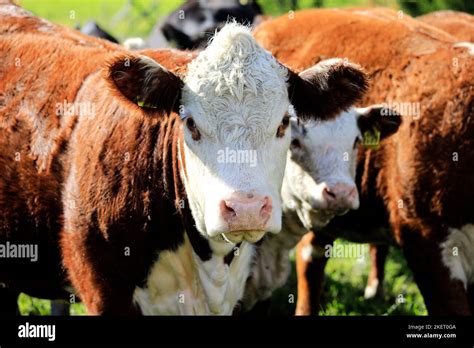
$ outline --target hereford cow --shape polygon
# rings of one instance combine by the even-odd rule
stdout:
[[[417,17],[418,20],[438,28],[456,37],[458,40],[468,42],[474,42],[474,16],[467,13],[452,11],[437,11],[421,16]]]
[[[358,193],[355,181],[356,162],[359,144],[369,144],[369,137],[376,129],[383,140],[397,131],[401,121],[400,116],[392,110],[377,105],[365,108],[352,108],[334,120],[301,122],[297,120],[292,120],[292,139],[288,156],[282,188],[283,215],[282,230],[278,235],[267,235],[257,250],[256,264],[247,283],[243,301],[243,308],[246,313],[258,302],[269,303],[272,292],[285,284],[291,271],[289,251],[294,248],[307,231],[320,229],[328,224],[331,219],[348,211],[359,207]]]
[[[13,5],[2,5],[0,9],[0,82],[0,212],[0,244],[14,248],[21,245],[37,247],[37,258],[4,258],[0,270],[0,309],[10,314],[16,309],[16,297],[20,291],[42,298],[64,298],[68,285],[72,285],[91,314],[230,314],[243,292],[256,242],[268,232],[277,233],[281,228],[280,190],[290,141],[289,118],[297,112],[300,117],[326,119],[336,115],[362,95],[366,88],[366,77],[357,67],[342,60],[323,62],[298,74],[292,72],[259,46],[247,28],[236,24],[228,24],[214,38],[208,47],[198,54],[172,50],[145,51],[140,55],[128,52],[117,46],[44,21]],[[67,278],[61,267],[61,258],[67,272]]]
[[[416,18],[423,22],[438,28],[447,32],[453,36],[459,41],[456,45],[458,47],[466,47],[474,52],[474,16],[465,13],[453,11],[436,11]],[[375,245],[371,243],[370,247],[371,267],[364,296],[366,300],[382,294],[383,286],[385,261],[388,253],[388,246],[383,244]]]
[[[255,38],[283,62],[294,69],[303,69],[331,56],[346,57],[366,67],[373,82],[364,103],[385,101],[397,109],[405,119],[397,133],[379,144],[378,149],[367,149],[359,154],[356,176],[360,195],[360,209],[335,219],[322,232],[307,234],[297,248],[297,266],[299,276],[297,314],[318,313],[321,282],[315,283],[311,279],[321,279],[326,259],[318,256],[317,249],[331,243],[334,237],[341,237],[360,242],[392,243],[401,247],[422,294],[430,314],[471,314],[474,307],[474,255],[474,222],[470,203],[474,198],[473,148],[474,120],[473,114],[474,100],[474,71],[473,56],[466,48],[457,46],[455,38],[428,25],[386,9],[353,10],[312,10],[297,12],[292,16],[285,16],[264,23],[256,29]]]

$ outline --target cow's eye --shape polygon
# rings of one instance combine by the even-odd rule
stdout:
[[[197,127],[195,122],[192,117],[188,117],[186,120],[186,125],[189,130],[191,133],[192,138],[196,141],[200,139],[201,136],[199,131]]]
[[[356,148],[361,141],[361,139],[359,136],[357,137],[356,138],[353,145],[353,149],[357,149]]]
[[[297,149],[301,149],[302,147],[301,142],[297,139],[293,139],[290,144],[291,148]]]
[[[279,137],[279,138],[284,136],[285,135],[285,131],[288,126],[290,122],[290,117],[289,115],[285,115],[282,120],[277,130],[276,136]]]

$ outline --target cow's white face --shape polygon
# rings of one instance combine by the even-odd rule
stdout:
[[[400,124],[400,116],[394,111],[376,105],[366,108],[353,108],[341,113],[339,117],[326,121],[311,121],[302,123],[296,119],[291,119],[292,139],[287,164],[282,192],[286,205],[291,209],[297,209],[305,227],[309,229],[326,225],[334,216],[343,214],[351,209],[359,209],[359,196],[355,180],[358,150],[363,139],[363,133],[377,129],[381,140],[397,131]]]
[[[326,119],[332,117],[361,97],[367,86],[366,76],[357,67],[341,59],[324,61],[298,74],[281,65],[270,53],[262,49],[255,41],[249,29],[240,25],[231,23],[226,25],[214,38],[210,45],[189,64],[184,80],[174,74],[153,60],[143,56],[120,56],[112,60],[106,72],[112,90],[118,90],[127,99],[143,107],[143,111],[150,117],[163,117],[171,112],[179,112],[182,120],[183,143],[180,147],[179,157],[182,162],[181,176],[184,183],[191,212],[200,233],[218,244],[212,243],[225,250],[230,245],[245,240],[256,243],[266,232],[278,232],[281,227],[281,204],[280,193],[290,141],[289,116],[296,117],[294,108],[300,117],[308,119]]]
[[[260,239],[264,232],[278,233],[281,228],[281,210],[279,194],[285,166],[286,156],[290,141],[289,118],[290,103],[287,88],[288,71],[267,52],[258,46],[246,28],[239,26],[226,26],[215,38],[208,48],[204,51],[189,65],[181,100],[184,135],[184,154],[187,175],[183,176],[194,219],[199,230],[209,237],[239,242],[243,239],[254,242]]]
[[[349,209],[357,209],[359,205],[358,193],[355,181],[357,150],[362,134],[357,124],[358,112],[353,108],[343,113],[336,119],[322,122],[314,121],[303,123],[292,119],[292,139],[285,176],[285,185],[289,185],[289,190],[297,202],[309,210],[319,211],[318,217],[322,218],[321,224],[336,214],[344,213]],[[321,225],[318,221],[315,225]],[[321,216],[323,210],[325,214]]]

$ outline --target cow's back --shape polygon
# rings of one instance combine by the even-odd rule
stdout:
[[[474,176],[472,170],[474,155],[469,149],[474,147],[474,121],[473,117],[474,93],[474,61],[467,49],[455,47],[456,39],[449,34],[406,16],[400,17],[396,12],[384,9],[366,10],[312,10],[296,12],[293,18],[285,16],[264,23],[256,29],[255,37],[282,62],[298,70],[302,70],[324,59],[332,57],[345,57],[365,67],[372,79],[371,88],[362,104],[383,103],[405,103],[411,107],[412,117],[403,113],[403,123],[398,133],[382,143],[377,151],[364,151],[358,168],[368,172],[359,177],[361,182],[362,208],[366,198],[375,195],[380,199],[391,214],[390,219],[395,224],[401,221],[417,224],[419,217],[436,224],[442,221],[448,225],[458,227],[473,220],[466,203],[474,199]],[[416,109],[419,105],[420,111],[417,116]],[[399,209],[401,203],[405,209]]]
[[[456,37],[461,41],[474,42],[474,16],[470,14],[456,11],[437,11],[416,18],[423,22],[445,31],[450,34]]]

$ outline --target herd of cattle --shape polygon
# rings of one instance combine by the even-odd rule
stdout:
[[[7,0],[0,0],[0,245],[38,245],[37,262],[15,258],[0,258],[0,313],[15,315],[19,293],[56,300],[78,296],[90,314],[110,315],[247,314],[266,312],[272,293],[286,283],[291,269],[289,251],[296,247],[298,287],[296,315],[318,314],[327,257],[325,250],[338,238],[370,244],[372,266],[365,294],[367,299],[382,292],[384,259],[390,245],[401,248],[431,315],[472,315],[474,307],[474,139],[474,17],[464,13],[440,12],[415,19],[390,9],[317,9],[294,12],[277,18],[256,19],[263,13],[255,2],[222,1],[227,7],[188,1],[154,30],[183,50],[156,47],[154,39],[142,40],[147,49],[135,50],[42,20]],[[108,34],[91,23],[99,36]]]

